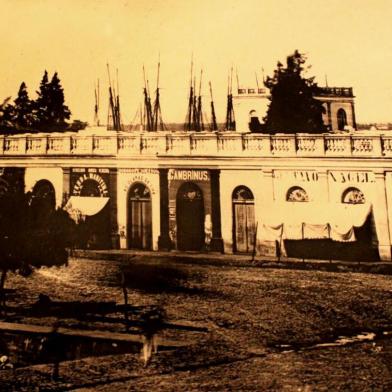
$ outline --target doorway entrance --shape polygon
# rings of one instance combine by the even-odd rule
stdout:
[[[40,223],[44,226],[47,225],[47,220],[50,216],[55,210],[55,190],[51,182],[44,180],[39,180],[35,185],[33,189],[32,194],[31,204],[33,215],[33,219],[36,223]]]
[[[255,240],[255,222],[254,201],[254,197],[250,189],[244,186],[240,186],[235,189],[232,196],[233,216],[233,236],[234,252],[249,253],[253,252]]]
[[[176,208],[177,234],[177,245],[179,250],[190,250],[197,251],[202,249],[205,243],[204,220],[204,205],[203,194],[200,188],[196,184],[189,182],[182,184],[177,193]]]
[[[132,186],[128,194],[128,213],[127,226],[128,248],[132,248],[148,250],[152,249],[152,217],[151,196],[149,188],[140,182]]]

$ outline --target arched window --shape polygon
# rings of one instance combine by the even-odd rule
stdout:
[[[39,180],[35,185],[32,191],[32,205],[37,208],[48,210],[54,210],[56,202],[55,199],[55,190],[51,182],[46,180]]]
[[[294,186],[288,190],[286,197],[286,201],[293,202],[308,202],[309,200],[308,195],[304,189],[300,187],[296,186]]]
[[[356,188],[352,187],[345,190],[342,195],[342,203],[353,204],[364,204],[365,202],[365,197],[363,193],[363,192]]]
[[[340,130],[344,130],[344,129],[347,124],[347,117],[346,113],[344,109],[340,108],[337,112],[337,116],[338,128]]]
[[[233,201],[243,201],[247,200],[252,201],[254,200],[254,198],[253,194],[250,189],[244,186],[240,186],[236,188],[235,188],[233,192]]]
[[[135,183],[137,184],[133,185],[129,192],[129,197],[132,199],[150,199],[150,192],[149,188],[145,185],[141,183]]]

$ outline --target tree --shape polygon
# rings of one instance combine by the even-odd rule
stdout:
[[[0,268],[1,272],[0,285],[0,298],[5,306],[4,287],[8,271],[18,272],[22,275],[27,276],[36,268],[43,266],[63,265],[67,263],[68,258],[66,247],[70,245],[70,240],[74,224],[65,211],[58,209],[40,217],[45,221],[38,220],[31,194],[25,194],[19,186],[9,186],[6,191],[0,194]]]
[[[19,89],[17,98],[14,101],[14,118],[13,116],[14,123],[18,129],[30,129],[34,122],[32,101],[29,98],[26,85],[24,82],[22,82]]]
[[[301,132],[320,133],[326,130],[321,117],[325,110],[322,105],[322,103],[314,98],[318,88],[313,77],[307,78],[303,77],[303,73],[310,67],[304,68],[304,63],[307,61],[305,55],[300,53],[296,50],[293,54],[287,57],[286,68],[282,63],[278,62],[273,77],[267,77],[264,85],[270,89],[270,103],[264,120],[265,124],[265,130],[271,132],[279,132],[292,133]]]
[[[69,125],[66,121],[70,118],[71,113],[69,109],[65,104],[64,93],[56,71],[49,83],[48,73],[45,69],[37,94],[37,99],[34,101],[30,100],[27,90],[26,84],[22,82],[19,89],[17,98],[14,101],[14,105],[8,103],[11,98],[7,98],[0,106],[0,131],[12,131],[16,132],[34,129],[38,131],[58,131],[67,130]],[[72,129],[83,129],[87,124],[80,121],[72,125]]]
[[[56,130],[62,130],[66,129],[68,124],[66,122],[70,117],[71,113],[69,109],[65,104],[64,93],[57,72],[55,72],[50,83],[48,87],[49,91],[49,105],[48,109],[49,121],[49,126]]]
[[[39,91],[36,92],[38,96],[34,103],[34,111],[36,118],[35,127],[40,130],[44,130],[48,128],[49,124],[49,118],[50,96],[49,89],[48,74],[46,70],[45,71],[43,77],[40,84]]]
[[[4,130],[5,131],[8,131],[12,129],[13,129],[13,124],[12,120],[14,113],[14,109],[12,105],[8,103],[11,99],[11,97],[7,97],[0,105],[0,128],[2,134]]]
[[[69,125],[68,129],[72,131],[76,131],[85,129],[87,127],[88,123],[77,119],[76,120],[72,120],[74,121]]]

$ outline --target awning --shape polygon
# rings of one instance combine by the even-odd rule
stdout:
[[[106,205],[109,200],[109,197],[91,197],[71,196],[64,208],[70,215],[75,221],[79,221],[83,217],[95,215],[101,211]]]
[[[330,238],[339,241],[355,241],[354,227],[362,227],[364,224],[371,210],[371,204],[320,203],[304,202],[286,202],[284,203],[273,203],[266,213],[262,222],[263,231],[262,234],[270,238],[276,236],[282,236],[287,239],[317,239]]]

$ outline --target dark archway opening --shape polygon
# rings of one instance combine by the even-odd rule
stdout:
[[[85,197],[101,197],[101,191],[100,191],[98,182],[92,179],[88,179],[83,182],[83,184],[82,188],[80,192],[80,196]]]
[[[50,216],[55,210],[56,203],[55,196],[55,190],[51,182],[47,180],[39,180],[35,185],[32,191],[31,198],[31,210],[33,215],[33,219],[38,225],[40,224],[44,226],[47,224],[47,220]]]
[[[187,182],[182,185],[177,192],[176,209],[177,233],[177,246],[179,250],[189,250],[196,251],[200,250],[205,246],[204,213],[204,205],[203,194],[200,188],[194,183]]]
[[[111,237],[110,214],[110,199],[103,208],[99,212],[94,215],[84,217],[78,224],[78,239],[80,242],[80,247],[90,249],[111,249]],[[91,202],[94,203],[94,199],[102,197],[98,182],[92,179],[86,179],[83,183],[80,193],[80,197],[87,197],[91,198]]]
[[[344,129],[347,124],[347,117],[346,113],[344,109],[340,108],[337,112],[337,116],[338,128],[340,130],[344,130]]]

